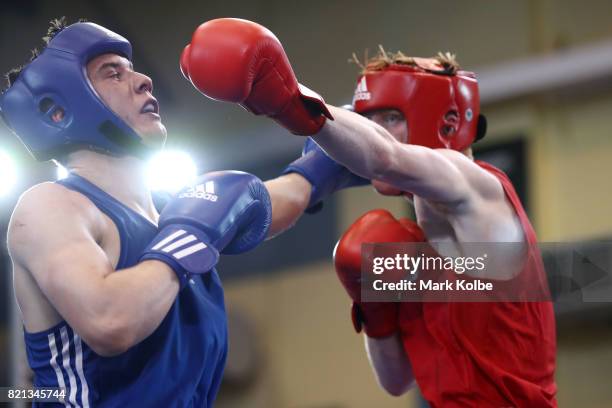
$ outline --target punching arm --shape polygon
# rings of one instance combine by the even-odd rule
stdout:
[[[365,178],[377,180],[387,183],[398,189],[411,192],[423,198],[443,203],[455,203],[464,201],[471,197],[474,189],[486,191],[496,184],[494,178],[477,166],[461,153],[446,149],[432,149],[420,146],[401,143],[382,127],[364,117],[346,110],[329,106],[329,110],[336,120],[326,122],[320,132],[312,138],[332,157],[355,173]]]

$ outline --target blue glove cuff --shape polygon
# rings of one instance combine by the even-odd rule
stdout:
[[[186,287],[189,281],[190,276],[173,258],[168,256],[168,255],[155,252],[148,252],[143,254],[139,260],[141,262],[147,260],[157,260],[166,263],[175,273],[179,281],[180,289],[181,290]]]
[[[191,274],[202,274],[211,270],[217,263],[219,259],[219,254],[217,250],[209,244],[210,240],[207,235],[200,230],[191,226],[184,224],[172,224],[163,228],[147,248],[139,260],[154,259],[167,263],[174,270],[178,277],[182,288],[187,282]]]
[[[287,174],[293,172],[299,174],[308,180],[312,186],[311,194],[307,212],[315,212],[322,207],[321,202],[324,198],[338,190],[354,186],[360,186],[370,184],[370,181],[351,173],[348,169],[336,162],[325,154],[319,147],[303,153],[303,156],[294,161],[284,170],[282,174]]]

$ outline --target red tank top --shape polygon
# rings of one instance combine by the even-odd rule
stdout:
[[[413,369],[413,373],[422,393],[432,408],[473,407],[556,407],[556,385],[554,379],[556,346],[555,323],[553,308],[551,302],[526,302],[466,303],[402,303],[400,309],[400,323],[402,340]],[[546,285],[546,277],[540,254],[536,248],[537,238],[510,180],[502,171],[487,163],[476,161],[478,165],[498,178],[504,188],[506,196],[514,208],[522,225],[527,242],[530,247],[525,266],[515,279],[528,279],[530,283]]]

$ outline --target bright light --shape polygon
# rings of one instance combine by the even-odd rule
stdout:
[[[56,176],[57,180],[60,180],[65,178],[68,177],[69,173],[67,169],[63,166],[59,164],[57,164],[56,172]]]
[[[193,181],[197,175],[197,167],[189,155],[183,152],[177,151],[163,151],[152,158],[148,166],[148,180],[150,188],[155,191],[161,190],[175,193],[183,187]]]
[[[8,195],[11,191],[15,185],[17,181],[17,171],[16,166],[14,161],[9,154],[3,151],[0,151],[0,197]]]

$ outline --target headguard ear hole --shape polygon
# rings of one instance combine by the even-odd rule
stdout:
[[[58,123],[62,121],[64,119],[65,115],[64,109],[60,107],[56,107],[51,115],[51,119],[52,119],[54,123]]]
[[[45,113],[49,112],[51,108],[55,105],[55,103],[52,98],[44,97],[39,103],[39,109],[41,113]]]
[[[454,135],[455,133],[455,127],[451,125],[443,125],[440,130],[441,135],[445,137],[450,137]]]
[[[445,121],[449,121],[456,120],[459,118],[459,113],[455,110],[450,110],[445,114],[444,119]]]
[[[459,115],[458,111],[454,110],[450,110],[445,113],[444,118],[444,122],[440,129],[440,134],[445,137],[451,137],[456,133],[459,122]]]

